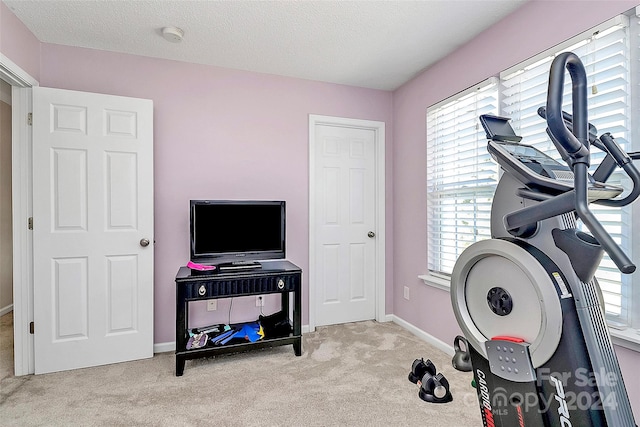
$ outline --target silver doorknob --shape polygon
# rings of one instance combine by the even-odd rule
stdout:
[[[367,235],[369,238],[373,238],[375,237],[375,233],[373,231],[369,231]]]
[[[150,243],[149,239],[144,238],[140,240],[140,246],[145,247],[147,247]]]

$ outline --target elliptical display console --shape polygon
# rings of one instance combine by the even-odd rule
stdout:
[[[491,239],[474,243],[463,252],[455,264],[451,280],[451,298],[457,320],[467,340],[484,426],[547,426],[595,426],[632,427],[636,425],[619,366],[605,321],[602,294],[594,275],[605,251],[623,274],[632,273],[636,267],[589,210],[590,203],[619,207],[632,203],[640,193],[640,175],[630,159],[640,157],[635,152],[631,157],[620,148],[611,135],[596,136],[597,132],[587,119],[586,75],[583,64],[575,54],[568,52],[557,56],[551,67],[547,105],[538,112],[547,120],[547,132],[566,164],[558,162],[534,148],[522,143],[509,124],[509,119],[495,116],[484,116],[480,119],[489,139],[488,150],[503,170],[492,204],[491,217]],[[633,191],[619,199],[623,188],[605,183],[616,167],[623,169],[633,183]],[[572,76],[573,115],[561,111],[565,70]],[[593,176],[588,173],[591,144],[606,151],[606,157]],[[578,230],[578,219],[583,222],[591,234]]]

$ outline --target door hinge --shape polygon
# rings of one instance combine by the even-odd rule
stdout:
[[[31,113],[28,113],[27,118],[27,124],[30,126],[32,126],[33,122],[33,113],[29,112]]]
[[[29,230],[33,230],[33,217],[29,217],[28,220],[28,228]]]
[[[34,322],[32,322],[34,321],[30,322],[29,326],[29,330],[30,334],[34,334]]]

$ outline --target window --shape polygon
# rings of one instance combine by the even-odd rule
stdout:
[[[499,77],[478,86],[429,108],[427,114],[427,229],[429,282],[443,278],[448,279],[459,253],[473,242],[490,237],[489,227],[490,205],[499,172],[486,150],[486,137],[478,120],[478,115],[490,113],[511,117],[515,132],[523,137],[523,142],[532,145],[556,159],[560,159],[555,147],[546,134],[546,124],[537,114],[537,109],[546,103],[549,68],[556,54],[567,51],[575,52],[585,64],[589,86],[589,121],[598,128],[599,133],[611,132],[619,144],[629,152],[633,149],[629,140],[640,140],[640,135],[632,138],[631,113],[635,100],[632,90],[640,80],[640,66],[635,69],[640,47],[637,17],[620,16],[588,32],[501,73]],[[623,327],[630,326],[640,327],[640,319],[633,319],[633,285],[631,276],[619,273],[612,261],[605,257],[596,276],[604,292],[607,316],[612,325]],[[597,216],[617,242],[630,254],[633,249],[631,239],[632,209],[613,209],[591,205]],[[565,94],[566,110],[570,111],[570,79],[566,78]],[[605,154],[594,150],[592,158],[593,171]],[[618,172],[614,178],[625,187],[629,186],[624,173]],[[630,33],[634,34],[632,51]],[[640,295],[640,278],[636,287]]]
[[[498,167],[492,160],[486,149],[486,136],[478,120],[479,114],[497,114],[498,110],[497,81],[492,79],[459,95],[453,100],[429,109],[427,115],[427,138],[430,143],[427,146],[427,208],[429,247],[428,265],[431,272],[440,275],[447,275],[451,273],[456,260],[462,251],[471,244],[481,239],[490,238],[490,207],[498,176]]]

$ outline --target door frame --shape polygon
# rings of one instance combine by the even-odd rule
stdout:
[[[32,260],[33,254],[32,235],[27,226],[27,220],[32,214],[32,168],[31,164],[32,136],[31,129],[28,123],[28,115],[32,110],[31,88],[39,85],[38,81],[0,52],[0,78],[12,85],[12,212],[13,230],[12,234],[13,244],[13,317],[14,339],[14,372],[16,376],[25,375],[34,373],[34,340],[28,326],[33,320],[33,272]]]
[[[374,134],[375,152],[375,228],[375,258],[376,268],[374,273],[375,279],[375,320],[379,322],[389,321],[386,317],[385,300],[386,290],[385,283],[386,274],[385,265],[386,257],[385,250],[386,246],[385,241],[386,234],[385,227],[385,209],[386,205],[385,192],[385,122],[309,114],[309,257],[308,304],[309,314],[308,325],[310,333],[315,331],[316,311],[317,300],[316,295],[318,278],[317,267],[315,261],[316,250],[315,246],[317,241],[314,227],[316,216],[315,212],[317,207],[315,203],[316,190],[315,169],[315,150],[316,144],[315,131],[317,126],[321,125],[372,130]]]

